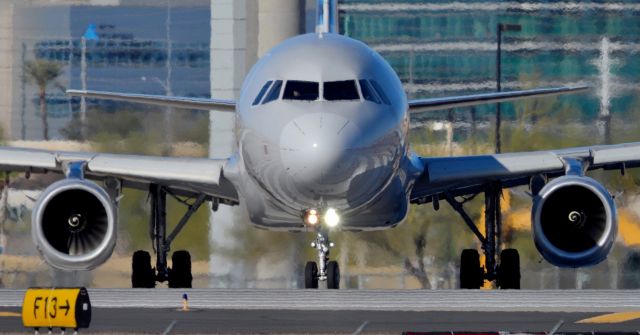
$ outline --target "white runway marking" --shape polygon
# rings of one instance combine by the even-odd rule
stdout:
[[[88,289],[92,306],[100,308],[180,308],[182,301],[182,294],[188,291],[190,307],[196,309],[241,309],[264,310],[305,310],[416,311],[552,311],[573,312],[584,311],[597,312],[604,311],[608,312],[640,310],[640,291],[610,290],[533,291],[525,290],[520,291],[414,290],[341,290],[337,291],[321,290],[248,290],[197,289],[185,290],[163,289]],[[6,290],[0,290],[0,307],[21,307],[24,290]]]

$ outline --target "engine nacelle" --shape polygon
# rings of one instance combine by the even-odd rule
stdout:
[[[35,244],[47,263],[56,268],[64,270],[87,270],[95,268],[105,262],[112,254],[116,241],[116,211],[108,194],[101,187],[90,181],[72,178],[59,181],[54,183],[44,190],[37,201],[32,213],[32,236]]]
[[[609,193],[602,185],[592,178],[580,176],[563,176],[552,181],[541,190],[534,200],[532,215],[533,234],[536,247],[546,260],[552,264],[562,267],[579,267],[597,264],[606,258],[614,244],[617,232],[617,216],[615,203]]]

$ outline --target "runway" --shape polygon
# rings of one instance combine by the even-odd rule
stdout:
[[[110,308],[176,308],[181,306],[182,294],[187,292],[190,306],[197,309],[268,310],[345,310],[370,311],[536,311],[559,312],[603,312],[640,310],[640,290],[518,290],[510,291],[488,290],[265,290],[243,289],[95,289],[88,289],[93,307]],[[20,307],[25,290],[0,290],[0,306],[9,307]]]
[[[93,310],[91,332],[142,333],[162,333],[173,323],[173,333],[352,333],[361,327],[364,333],[400,333],[404,331],[527,331],[543,332],[551,330],[560,320],[564,321],[561,331],[636,331],[640,329],[640,291],[476,291],[378,290],[358,291],[350,290],[328,291],[302,290],[230,290],[204,289],[182,290],[158,289],[150,290],[108,289],[89,289]],[[23,290],[0,290],[0,332],[32,331],[23,328],[19,315]],[[180,311],[182,293],[188,293],[190,312]],[[576,323],[600,315],[607,315],[595,323]],[[608,315],[609,312],[626,312],[622,314]]]

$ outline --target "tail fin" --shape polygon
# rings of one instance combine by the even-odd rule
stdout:
[[[317,0],[316,19],[316,33],[338,33],[338,19],[337,0]]]

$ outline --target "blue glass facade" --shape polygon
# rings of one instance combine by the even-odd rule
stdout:
[[[610,68],[612,97],[610,110],[615,114],[625,114],[633,108],[632,102],[637,93],[637,76],[640,70],[640,58],[635,56],[640,49],[640,5],[637,1],[603,2],[561,2],[550,1],[528,2],[466,1],[451,2],[443,1],[366,1],[342,0],[341,5],[341,30],[344,34],[362,40],[377,49],[391,64],[405,83],[412,98],[495,90],[496,32],[498,23],[514,23],[522,26],[521,32],[505,32],[503,36],[502,71],[503,88],[508,89],[536,86],[553,86],[561,84],[587,84],[596,87],[594,94],[578,97],[563,97],[562,100],[578,107],[586,119],[595,118],[600,112],[599,90],[603,71],[599,68],[603,52],[603,38],[609,39]],[[505,106],[508,114],[514,110],[511,106]],[[490,107],[480,109],[489,112]]]

